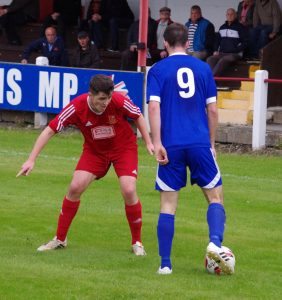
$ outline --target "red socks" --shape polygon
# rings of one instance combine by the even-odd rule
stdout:
[[[74,202],[69,200],[65,197],[63,201],[62,207],[58,221],[57,234],[56,233],[57,237],[60,241],[65,241],[67,234],[68,231],[72,221],[76,214],[80,204],[80,201],[76,201]]]
[[[139,201],[134,205],[130,205],[132,206],[126,205],[125,206],[126,216],[128,221],[131,232],[132,238],[132,244],[134,244],[138,241],[141,242],[141,238],[142,218],[142,207],[140,201]]]

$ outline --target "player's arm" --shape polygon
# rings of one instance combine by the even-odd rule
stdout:
[[[26,162],[22,165],[21,169],[17,175],[15,176],[17,177],[21,175],[27,176],[32,170],[34,166],[36,159],[44,147],[55,133],[48,125],[41,133],[37,139],[29,156],[29,157]]]
[[[151,131],[153,142],[156,160],[161,164],[163,165],[168,163],[168,159],[166,150],[163,146],[161,140],[161,136],[160,132],[161,128],[160,109],[160,103],[156,101],[150,101],[149,104],[148,110],[149,116],[149,120]]]
[[[151,140],[150,136],[148,132],[145,120],[142,114],[141,114],[138,119],[135,120],[135,123],[137,127],[140,132],[143,139],[146,145],[147,149],[147,150],[149,153],[149,154],[153,155],[154,151],[154,147]]]
[[[215,141],[216,131],[218,123],[218,112],[216,102],[212,102],[207,105],[207,112],[208,122],[210,137],[210,141],[212,149],[214,153],[214,155],[216,155],[215,148]]]

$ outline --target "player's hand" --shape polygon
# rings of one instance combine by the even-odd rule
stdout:
[[[151,143],[150,143],[146,145],[147,150],[150,155],[153,155],[154,153],[154,145]]]
[[[16,176],[16,177],[23,176],[28,176],[29,174],[32,170],[34,166],[34,162],[30,161],[27,161],[22,165],[21,169]]]
[[[158,146],[155,146],[155,155],[157,162],[161,165],[165,165],[169,162],[166,150],[162,145]]]

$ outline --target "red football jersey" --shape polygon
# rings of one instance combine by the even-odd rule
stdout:
[[[84,137],[84,146],[96,153],[102,153],[110,151],[120,151],[125,148],[136,147],[136,137],[130,125],[127,120],[127,118],[138,119],[141,114],[140,109],[127,98],[117,92],[113,92],[111,101],[104,112],[100,115],[97,114],[90,109],[88,102],[88,94],[83,94],[77,97],[68,104],[49,124],[50,128],[56,132],[60,131],[66,126],[73,125],[80,129]]]

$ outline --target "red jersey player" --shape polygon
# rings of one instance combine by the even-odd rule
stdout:
[[[135,255],[142,256],[146,254],[141,239],[142,215],[142,208],[136,190],[137,167],[138,163],[136,138],[130,125],[127,120],[128,117],[133,119],[145,142],[149,153],[153,155],[153,145],[147,131],[145,121],[138,107],[120,93],[114,92],[114,84],[111,78],[105,75],[96,75],[91,78],[89,92],[79,96],[69,103],[49,124],[38,137],[28,159],[22,166],[17,176],[27,175],[32,171],[37,157],[50,138],[67,126],[74,125],[79,128],[84,137],[84,143],[82,153],[74,172],[72,180],[63,201],[62,208],[58,221],[56,237],[36,250],[43,251],[67,247],[67,233],[72,221],[75,216],[80,204],[80,197],[93,180],[103,178],[112,164],[118,177],[121,191],[125,204],[125,210],[132,237],[132,250]]]

